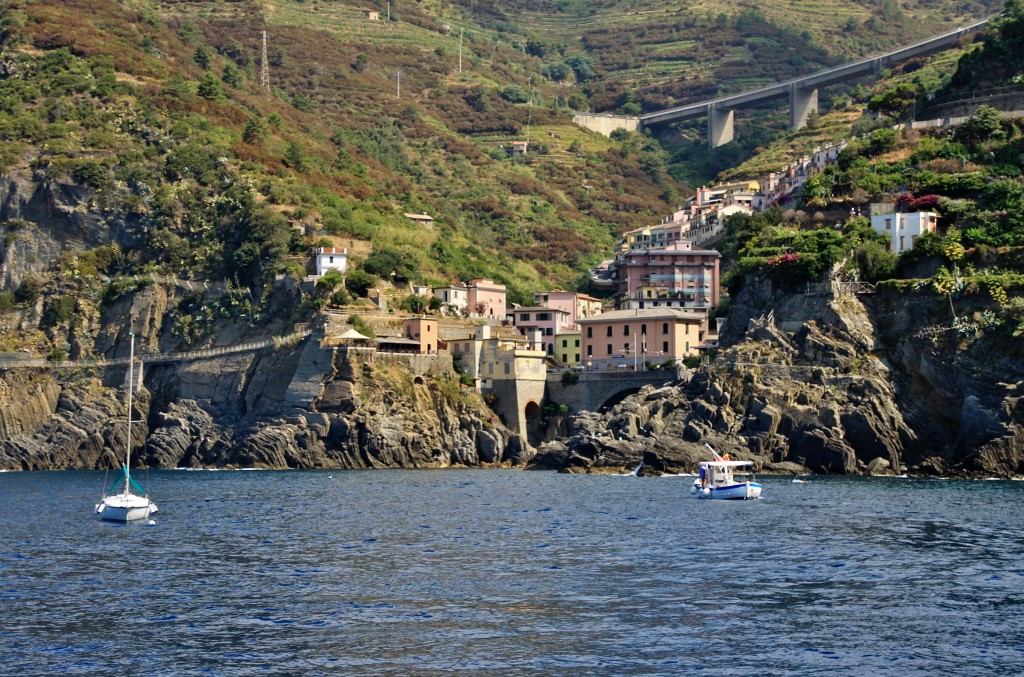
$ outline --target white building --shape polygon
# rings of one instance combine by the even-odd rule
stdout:
[[[331,270],[335,270],[342,274],[346,273],[347,265],[347,248],[323,247],[313,249],[313,253],[315,260],[316,276],[322,276]]]
[[[446,287],[434,288],[433,292],[433,296],[439,298],[443,304],[442,311],[447,314],[454,314],[466,312],[469,304],[469,290],[466,285],[458,284]]]
[[[874,231],[887,237],[889,241],[886,246],[887,250],[900,254],[913,249],[917,239],[922,233],[935,233],[938,217],[936,213],[927,211],[908,213],[891,212],[887,213],[876,213],[872,211],[871,224]]]

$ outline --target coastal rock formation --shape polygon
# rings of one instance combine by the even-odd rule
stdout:
[[[411,375],[392,365],[375,366],[371,353],[321,350],[317,341],[306,341],[289,349],[191,362],[180,368],[153,367],[136,396],[135,418],[143,420],[133,426],[133,453],[139,464],[150,467],[364,468],[430,468],[527,463],[534,452],[518,437],[493,420],[477,394],[462,389],[448,377],[414,380]],[[60,383],[46,369],[28,378],[7,374],[0,388],[0,399],[11,393],[38,393],[33,397],[4,407],[0,467],[12,469],[99,468],[119,465],[125,445],[122,404],[113,386],[125,369],[109,369],[106,388],[97,378],[81,378]],[[306,393],[309,399],[301,401],[295,392]]]
[[[706,444],[735,458],[751,459],[771,471],[858,474],[916,473],[1013,476],[1024,474],[1024,411],[1020,394],[1024,371],[1019,353],[966,350],[951,328],[940,304],[889,293],[855,295],[839,284],[809,292],[785,294],[760,278],[736,298],[722,342],[728,344],[711,364],[664,389],[646,388],[603,415],[581,413],[568,428],[567,442],[543,445],[535,462],[570,472],[598,472],[626,468],[642,460],[649,473],[693,471],[699,461],[712,458]],[[995,365],[981,363],[998,359],[1000,379],[991,379]]]
[[[409,370],[375,361],[372,353],[323,350],[316,337],[296,344],[190,361],[147,363],[135,400],[132,462],[151,467],[185,467],[350,468],[525,464],[535,450],[496,421],[478,394],[460,389],[449,363],[416,380]],[[205,284],[143,277],[135,285],[104,295],[102,306],[81,292],[73,323],[46,323],[45,299],[2,315],[3,329],[15,329],[24,337],[40,336],[30,347],[46,355],[46,344],[66,344],[69,359],[86,356],[127,357],[128,333],[134,333],[137,356],[195,349],[186,333],[201,337],[200,347],[230,346],[295,331],[289,322],[300,299],[294,285],[282,279],[265,303],[266,316],[257,324],[229,313],[216,317],[207,312],[200,327],[194,321],[225,285],[209,290]],[[16,369],[0,371],[0,469],[116,468],[125,449],[123,366],[88,370]],[[64,250],[81,251],[116,242],[132,247],[130,216],[104,213],[90,190],[42,176],[9,173],[0,178],[0,209],[5,235],[0,252],[1,287],[15,290],[27,277],[51,275],[51,265]],[[196,308],[190,324],[181,322],[184,308]]]

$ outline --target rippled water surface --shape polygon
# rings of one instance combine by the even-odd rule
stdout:
[[[91,512],[104,484],[102,473],[0,473],[0,674],[22,674],[652,675],[705,674],[1023,674],[1024,661],[1024,483],[818,478],[807,484],[765,477],[765,498],[751,502],[700,501],[688,495],[689,479],[575,476],[543,472],[457,470],[337,472],[153,472],[147,481],[161,510],[152,525],[100,523]]]

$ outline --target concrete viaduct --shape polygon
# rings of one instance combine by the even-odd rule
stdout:
[[[712,149],[734,140],[734,114],[736,109],[789,96],[790,129],[799,129],[805,125],[809,115],[818,110],[818,89],[873,74],[895,64],[954,47],[963,36],[983,30],[990,18],[969,25],[887,53],[792,80],[743,93],[657,111],[638,116],[625,116],[586,113],[578,114],[573,118],[579,125],[606,135],[619,128],[629,131],[638,131],[654,125],[707,116],[709,145]]]

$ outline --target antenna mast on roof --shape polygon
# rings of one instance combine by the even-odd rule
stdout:
[[[261,86],[268,90],[270,89],[269,72],[267,49],[267,32],[262,30],[262,44],[261,67]]]

